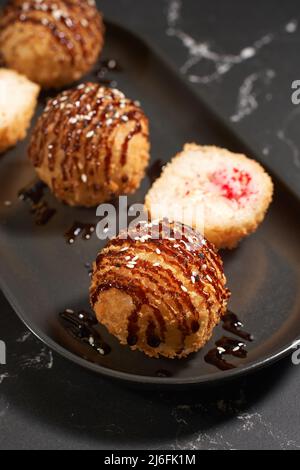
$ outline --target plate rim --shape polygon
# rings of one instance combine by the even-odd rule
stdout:
[[[1,278],[0,280],[1,288],[8,301],[17,315],[25,325],[34,335],[37,338],[53,351],[68,360],[99,375],[113,379],[133,384],[156,385],[181,387],[188,386],[211,386],[243,376],[262,369],[280,360],[289,355],[299,342],[300,338],[294,340],[281,347],[274,353],[266,355],[259,360],[253,361],[246,366],[238,366],[234,369],[227,371],[219,371],[214,374],[208,374],[192,378],[168,377],[163,378],[152,376],[133,374],[126,372],[115,370],[87,360],[77,355],[61,345],[42,332],[39,328],[34,326],[20,310],[14,301],[10,290],[5,284]]]
[[[285,345],[280,347],[274,353],[266,354],[261,358],[253,361],[244,366],[242,364],[234,369],[227,371],[217,371],[213,374],[207,374],[191,378],[146,376],[115,370],[87,360],[75,354],[51,338],[32,323],[25,313],[24,314],[14,300],[14,296],[9,287],[5,282],[2,276],[0,276],[0,288],[14,311],[27,328],[41,341],[53,351],[57,353],[64,358],[86,369],[99,375],[120,381],[138,385],[160,385],[166,387],[209,386],[214,385],[240,377],[262,369],[282,359],[290,354],[295,348],[300,339],[296,337]],[[203,97],[198,95],[189,83],[186,82],[172,63],[165,57],[161,53],[158,48],[150,44],[148,40],[140,34],[133,32],[128,28],[120,23],[108,19],[106,22],[110,27],[120,29],[126,34],[137,39],[146,47],[151,50],[158,60],[164,64],[189,91],[195,95],[215,118],[244,148],[248,148],[250,153],[259,161],[255,152],[251,151],[251,144],[247,143],[216,111]],[[299,195],[289,187],[276,171],[270,168],[264,163],[265,168],[272,173],[283,188],[295,199],[299,201]]]

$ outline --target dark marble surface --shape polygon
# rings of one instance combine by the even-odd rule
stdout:
[[[299,6],[296,0],[288,0],[284,2],[279,0],[249,1],[227,0],[223,2],[216,0],[162,0],[152,1],[121,0],[114,2],[103,1],[102,6],[107,18],[128,27],[144,37],[180,71],[207,103],[221,115],[249,145],[254,155],[282,176],[293,190],[300,196],[300,162],[298,125],[300,118],[300,107],[293,104],[291,98],[292,92],[291,85],[293,81],[298,79],[298,54],[300,43],[300,22]]]
[[[178,393],[134,390],[91,374],[53,354],[26,330],[4,298],[0,295],[0,338],[7,343],[7,366],[0,365],[0,448],[49,449],[256,449],[300,449],[300,438],[298,434],[300,415],[297,392],[300,384],[300,369],[292,364],[289,358],[261,372],[217,389]],[[261,2],[173,0],[104,0],[98,2],[107,18],[127,26],[142,35],[182,72],[197,90],[237,131],[264,162],[278,171],[295,191],[300,192],[300,159],[299,150],[300,138],[297,126],[300,108],[291,104],[291,82],[298,78],[298,54],[300,39],[297,21],[300,17],[298,1],[265,0]]]

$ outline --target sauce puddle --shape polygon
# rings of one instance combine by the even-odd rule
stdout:
[[[52,218],[56,214],[56,210],[50,207],[44,198],[47,187],[43,182],[39,181],[33,185],[28,186],[23,189],[19,191],[18,195],[19,199],[25,202],[29,200],[31,208],[30,212],[34,217],[35,224],[39,226],[46,225]]]
[[[59,316],[63,325],[69,334],[75,339],[88,345],[98,353],[102,356],[108,355],[111,351],[111,347],[105,342],[103,340],[101,336],[96,329],[96,326],[99,324],[95,316],[89,312],[83,311],[83,310],[76,312],[70,309],[66,309],[66,310],[60,313]]]
[[[254,338],[252,335],[243,330],[244,325],[238,318],[236,314],[229,312],[223,317],[223,329],[242,339],[244,341],[237,340],[237,339],[224,336],[214,344],[216,347],[210,350],[205,357],[205,361],[209,364],[214,366],[223,371],[230,370],[238,367],[227,361],[224,357],[229,356],[245,359],[248,354],[245,341],[249,342],[253,342]]]

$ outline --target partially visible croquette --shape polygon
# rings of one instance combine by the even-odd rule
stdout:
[[[26,138],[26,132],[36,108],[40,87],[23,76],[12,70],[0,68],[0,153],[15,145],[20,140]]]

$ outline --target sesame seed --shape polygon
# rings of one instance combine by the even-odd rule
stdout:
[[[65,23],[66,21],[66,25],[70,28],[73,26],[73,22],[71,18],[66,18]]]
[[[86,174],[82,174],[81,177],[82,182],[86,183],[88,179]]]
[[[94,131],[91,131],[87,133],[86,136],[88,139],[93,137],[95,133]]]
[[[181,285],[181,289],[185,292],[188,292],[188,290],[185,286]]]
[[[159,256],[161,254],[161,250],[157,248],[156,251],[156,252]]]

